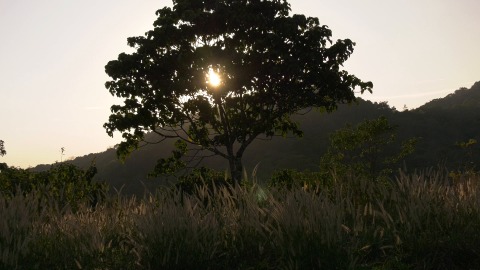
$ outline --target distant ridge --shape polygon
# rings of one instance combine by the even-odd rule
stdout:
[[[457,107],[463,107],[480,108],[480,81],[478,81],[469,89],[463,87],[450,94],[443,98],[435,99],[425,104],[418,108],[419,110],[438,109],[453,109]]]
[[[392,124],[397,125],[399,141],[409,138],[416,137],[421,138],[414,155],[407,159],[405,165],[410,169],[420,169],[435,166],[442,164],[451,169],[458,168],[465,160],[465,152],[454,143],[476,138],[480,145],[480,82],[476,82],[470,89],[462,88],[445,97],[433,100],[416,109],[400,112],[388,106],[387,102],[375,103],[358,98],[358,104],[342,105],[334,113],[328,114],[313,112],[295,118],[299,123],[305,134],[303,138],[260,140],[254,142],[246,152],[244,159],[247,172],[250,175],[254,167],[258,165],[257,177],[260,181],[268,178],[274,170],[289,168],[301,170],[318,170],[319,159],[325,152],[328,145],[329,134],[343,127],[348,123],[354,125],[364,120],[386,116]],[[106,181],[112,186],[118,189],[123,188],[124,192],[141,194],[145,187],[152,188],[165,183],[165,179],[150,179],[146,176],[152,171],[158,158],[169,156],[173,149],[171,140],[160,144],[144,147],[136,151],[123,164],[116,159],[116,151],[112,148],[100,153],[90,154],[67,161],[86,169],[93,161],[98,169],[97,179]],[[218,157],[206,159],[203,165],[220,170],[226,170],[227,164],[224,160]],[[47,170],[51,165],[40,165],[33,170]],[[480,155],[476,154],[474,161],[480,166]],[[480,149],[477,144],[474,149],[477,153]]]

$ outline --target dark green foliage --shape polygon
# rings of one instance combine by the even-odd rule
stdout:
[[[175,150],[172,151],[172,156],[165,158],[159,159],[156,164],[154,170],[150,175],[153,176],[158,176],[162,174],[173,174],[178,171],[185,168],[188,165],[182,159],[188,151],[187,144],[181,140],[177,140],[175,143]]]
[[[319,191],[319,189],[325,189],[331,186],[331,178],[328,179],[322,178],[322,174],[318,172],[303,171],[299,171],[294,169],[282,169],[274,172],[272,176],[268,182],[268,186],[274,188],[285,189],[289,190],[301,188],[306,191]]]
[[[34,180],[34,175],[27,170],[22,169],[18,168],[10,167],[5,163],[0,163],[0,191],[6,196],[10,197],[16,194],[18,189],[23,191],[21,192],[27,193],[31,192],[33,188]]]
[[[285,169],[283,170],[274,172],[268,184],[271,187],[283,187],[290,190],[294,187],[298,187],[298,183],[294,182],[297,178],[295,174],[297,174],[296,170],[289,169]]]
[[[96,167],[92,165],[85,171],[71,164],[65,163],[61,163],[50,166],[52,167],[47,171],[41,172],[33,172],[24,169],[9,167],[4,164],[1,169],[0,176],[0,192],[5,196],[10,197],[14,196],[20,191],[25,195],[34,192],[43,196],[46,201],[55,204],[50,206],[63,208],[67,205],[73,209],[77,209],[80,204],[87,202],[94,206],[97,202],[103,198],[106,191],[106,185],[91,181],[97,172]]]
[[[325,178],[331,177],[332,173],[340,176],[363,177],[376,181],[384,180],[394,172],[398,168],[398,164],[408,155],[412,154],[418,139],[409,139],[401,143],[399,149],[390,149],[396,140],[396,127],[390,125],[387,118],[383,117],[373,120],[367,120],[359,124],[355,127],[348,125],[344,128],[336,131],[330,137],[330,145],[326,153],[322,158],[320,164],[321,170]]]
[[[456,167],[452,168],[449,175],[451,179],[455,182],[457,182],[461,179],[465,177],[474,177],[480,174],[480,169],[479,165],[476,161],[476,154],[480,149],[477,144],[477,140],[473,139],[469,139],[468,141],[462,142],[457,142],[456,145],[464,154],[459,158],[457,162]]]
[[[233,182],[224,173],[220,172],[204,167],[194,169],[191,173],[180,177],[178,182],[175,184],[176,188],[177,188],[183,192],[191,195],[195,194],[198,189],[204,186],[206,186],[211,193],[215,188],[228,187],[233,185]]]
[[[111,94],[124,100],[123,105],[114,105],[108,122],[104,126],[110,136],[116,131],[121,132],[124,140],[117,149],[120,156],[124,156],[146,143],[156,143],[168,139],[180,139],[196,150],[201,149],[228,160],[232,180],[240,182],[243,170],[242,158],[247,148],[260,134],[270,138],[276,135],[294,134],[299,136],[303,134],[296,122],[291,119],[292,115],[306,108],[317,107],[329,112],[337,109],[337,103],[348,103],[355,100],[354,89],[358,87],[361,92],[371,91],[372,83],[362,81],[340,68],[353,52],[354,42],[348,39],[331,43],[332,32],[328,27],[320,24],[319,19],[300,15],[289,16],[290,6],[286,0],[250,1],[246,0],[234,1],[213,0],[209,1],[186,0],[173,2],[173,8],[166,7],[157,11],[158,18],[154,24],[154,29],[147,32],[145,36],[128,38],[128,44],[136,50],[131,54],[121,53],[117,59],[106,64],[106,72],[113,79],[105,84]],[[221,76],[221,84],[217,86],[208,85],[207,76],[212,69]],[[161,163],[156,167],[170,173],[171,159]],[[150,132],[159,136],[156,140],[146,140],[145,135]]]
[[[464,142],[457,142],[456,145],[464,152],[462,161],[460,159],[459,170],[460,170],[464,172],[474,172],[478,170],[477,168],[478,164],[475,163],[475,156],[479,149],[477,144],[477,140],[473,139],[469,139],[468,141]]]

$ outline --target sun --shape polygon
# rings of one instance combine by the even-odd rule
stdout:
[[[219,75],[212,69],[210,67],[209,72],[207,76],[208,78],[208,82],[211,86],[215,87],[218,87],[221,83],[221,79]]]

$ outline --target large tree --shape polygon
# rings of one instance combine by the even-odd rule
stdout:
[[[354,91],[358,86],[360,92],[371,91],[372,82],[364,82],[341,68],[353,51],[354,43],[348,39],[331,42],[332,34],[328,27],[320,24],[317,18],[296,15],[290,16],[290,4],[284,0],[173,0],[173,8],[166,7],[157,11],[158,18],[154,23],[154,28],[143,36],[128,38],[128,44],[136,50],[132,54],[121,53],[117,59],[106,64],[106,73],[113,79],[105,84],[111,94],[125,100],[123,105],[112,105],[109,121],[104,126],[111,137],[115,131],[121,132],[124,139],[117,151],[122,156],[144,143],[155,143],[170,138],[176,138],[180,150],[175,152],[174,159],[160,160],[156,169],[165,169],[169,162],[176,161],[188,150],[186,145],[192,145],[228,160],[232,179],[237,183],[241,181],[242,169],[242,156],[249,145],[260,136],[270,137],[290,133],[301,136],[301,131],[295,122],[290,119],[292,115],[308,108],[321,108],[327,112],[335,110],[338,103],[352,102],[355,98]],[[159,141],[146,142],[145,135],[150,132],[159,136]]]

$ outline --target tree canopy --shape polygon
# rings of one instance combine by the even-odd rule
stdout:
[[[118,154],[123,156],[144,143],[154,143],[171,138],[177,139],[178,150],[172,159],[160,160],[156,168],[161,172],[171,165],[182,165],[177,161],[193,146],[223,157],[228,160],[233,179],[238,183],[241,179],[243,154],[248,146],[261,135],[268,137],[287,134],[302,135],[300,128],[290,116],[307,108],[320,108],[329,112],[335,110],[338,103],[348,103],[355,99],[354,90],[358,87],[360,92],[371,91],[372,83],[362,81],[341,68],[353,52],[354,42],[348,39],[331,42],[332,32],[316,18],[290,14],[290,4],[283,0],[239,0],[235,1],[213,0],[173,0],[173,8],[166,7],[157,11],[158,18],[154,23],[154,29],[149,31],[143,36],[128,38],[128,44],[136,50],[132,54],[123,53],[106,65],[106,72],[112,79],[105,84],[111,94],[124,100],[122,105],[113,105],[108,122],[104,126],[111,137],[115,131],[121,132],[124,140],[118,147]],[[157,141],[145,141],[145,134],[152,132],[160,137]]]

